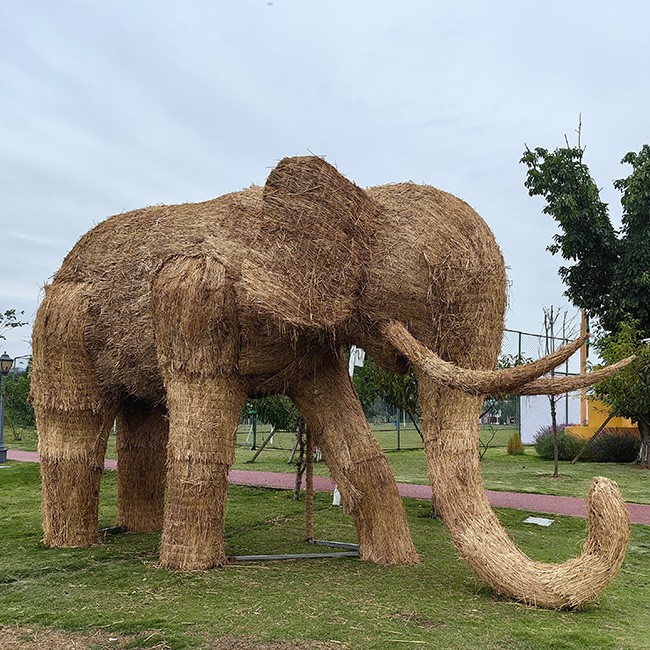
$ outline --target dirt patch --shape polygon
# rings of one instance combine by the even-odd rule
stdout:
[[[219,639],[214,640],[210,646],[210,650],[335,650],[340,650],[345,647],[343,644],[332,642],[302,642],[292,641],[270,642],[263,643],[247,638],[224,637]]]
[[[395,618],[424,630],[429,631],[440,626],[440,624],[430,619],[422,617],[417,611],[405,611],[401,612],[397,612],[392,617]]]
[[[69,632],[47,629],[0,627],[0,649],[6,650],[120,650],[142,648],[149,650],[172,650],[164,640],[156,643],[155,639],[161,635],[157,632],[135,636],[112,634],[104,632],[87,633]],[[207,650],[338,650],[346,646],[336,642],[302,642],[294,641],[260,642],[248,637],[229,637],[215,638],[201,646]]]
[[[98,632],[90,634],[86,634],[45,629],[3,627],[0,631],[0,649],[5,650],[35,650],[39,649],[60,650],[98,650],[111,647],[117,650],[122,650],[133,637],[111,635],[105,632]]]

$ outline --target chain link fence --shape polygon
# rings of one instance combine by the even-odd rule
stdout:
[[[507,329],[504,333],[500,360],[510,365],[532,361],[562,346],[570,341],[571,337],[549,337],[542,335]],[[531,444],[537,432],[542,428],[551,425],[551,404],[549,396],[541,395],[509,398],[516,407],[512,422],[519,431],[524,444]],[[558,425],[575,424],[580,422],[580,390],[555,397],[557,419]],[[564,364],[556,369],[556,376],[580,374],[579,353],[576,353]]]

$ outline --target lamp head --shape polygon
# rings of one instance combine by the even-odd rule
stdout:
[[[13,359],[5,352],[0,358],[0,375],[4,376],[8,374],[11,369],[13,365]]]

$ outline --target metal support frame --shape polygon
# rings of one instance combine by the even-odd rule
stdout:
[[[228,564],[235,564],[239,562],[264,561],[290,560],[307,559],[329,559],[352,558],[359,558],[359,548],[358,544],[339,542],[324,540],[310,540],[311,544],[347,550],[338,552],[322,553],[302,553],[280,554],[249,555],[231,556],[227,558]]]

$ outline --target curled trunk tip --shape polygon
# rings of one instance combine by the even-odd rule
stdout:
[[[588,537],[579,556],[559,564],[543,563],[532,560],[517,548],[507,535],[496,518],[480,518],[459,535],[455,533],[453,520],[443,514],[459,553],[470,565],[497,593],[528,604],[553,609],[578,609],[604,591],[615,578],[625,557],[629,536],[629,515],[617,484],[604,477],[597,477],[593,481],[588,498]],[[481,521],[489,526],[484,528],[479,525]]]
[[[501,524],[486,497],[477,449],[479,436],[478,415],[483,397],[466,395],[460,391],[441,387],[424,373],[418,373],[420,397],[423,413],[425,449],[436,505],[459,554],[494,591],[507,597],[533,605],[554,609],[575,609],[597,596],[614,580],[625,556],[629,535],[629,515],[617,483],[602,477],[594,478],[588,496],[588,536],[580,554],[576,557],[560,563],[541,562],[530,558],[517,547]]]

